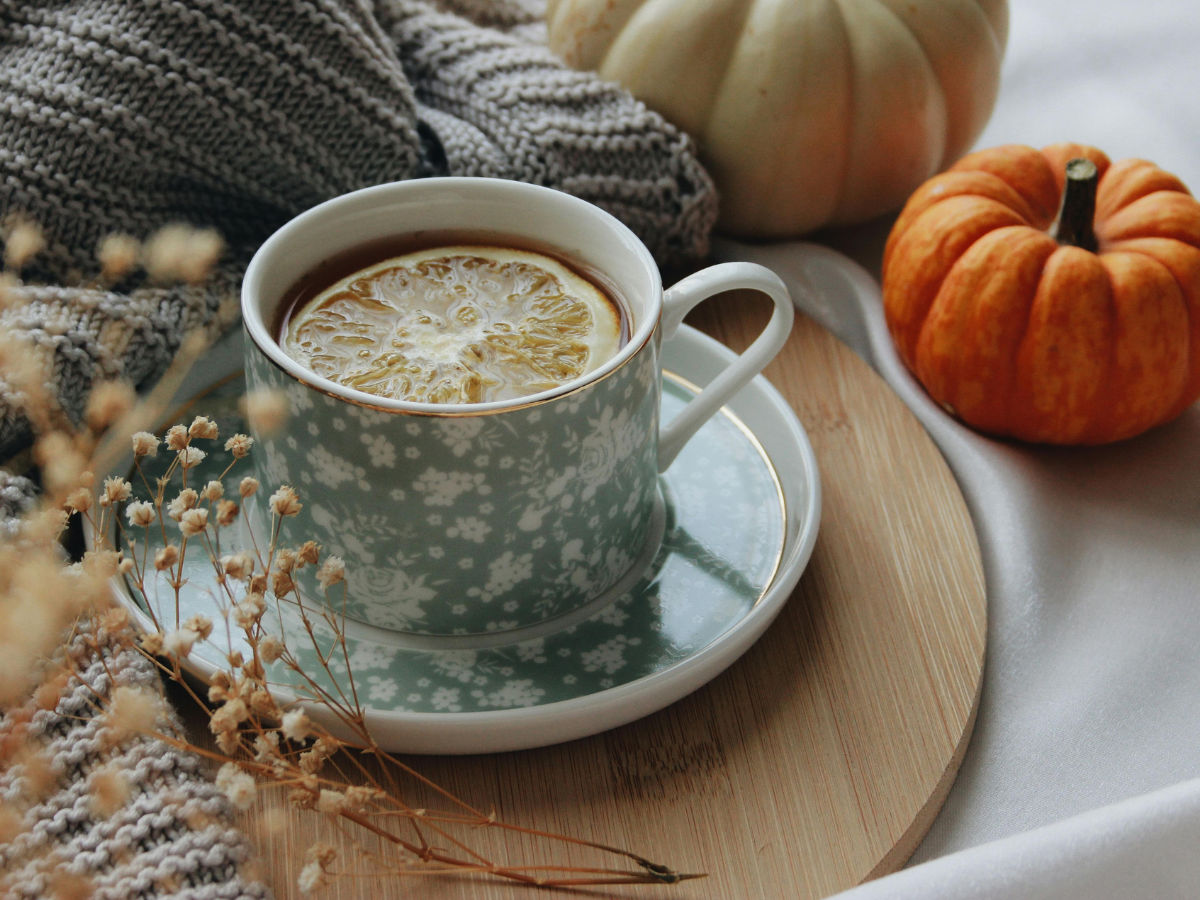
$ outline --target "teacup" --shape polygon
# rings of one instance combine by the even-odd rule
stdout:
[[[283,391],[292,413],[280,431],[259,434],[254,466],[263,486],[293,485],[305,506],[298,530],[346,562],[345,614],[368,625],[425,635],[485,635],[564,625],[591,612],[632,585],[656,550],[663,521],[657,479],[699,427],[780,350],[791,329],[793,310],[786,288],[772,271],[751,263],[718,264],[686,277],[664,294],[658,269],[649,251],[624,224],[599,208],[563,192],[506,180],[451,177],[377,185],[329,200],[289,221],[262,245],[248,267],[242,290],[247,388]],[[289,289],[323,261],[384,237],[466,231],[493,245],[535,246],[572,263],[612,291],[629,317],[629,337],[615,357],[581,378],[519,400],[463,404],[412,403],[363,393],[312,374],[282,351],[274,329]],[[761,335],[668,424],[660,429],[661,349],[693,307],[711,296],[733,289],[760,290],[773,300],[774,310]]]

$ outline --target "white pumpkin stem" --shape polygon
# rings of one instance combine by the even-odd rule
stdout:
[[[1060,245],[1070,245],[1092,252],[1098,250],[1098,243],[1093,227],[1097,187],[1099,179],[1098,169],[1092,161],[1085,158],[1075,158],[1066,163],[1066,181],[1060,208],[1056,219],[1049,233]]]

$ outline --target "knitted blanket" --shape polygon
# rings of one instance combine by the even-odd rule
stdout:
[[[665,265],[703,255],[715,215],[714,191],[685,137],[613,85],[565,68],[544,48],[500,29],[536,34],[536,6],[529,0],[445,0],[444,5],[476,16],[487,28],[418,0],[5,0],[0,3],[0,213],[22,213],[43,227],[49,243],[25,278],[44,284],[33,303],[0,314],[0,328],[20,330],[51,359],[57,393],[69,411],[79,411],[94,378],[124,376],[142,385],[166,368],[182,334],[213,319],[221,298],[230,296],[258,244],[286,219],[332,196],[375,183],[439,174],[509,178],[555,187],[596,203],[627,223]],[[94,256],[101,237],[117,231],[143,237],[165,224],[178,221],[217,228],[229,247],[208,292],[167,290],[133,282],[100,291],[77,288],[99,269]],[[6,384],[0,384],[0,459],[27,442],[29,432]]]
[[[20,215],[42,227],[47,246],[22,273],[28,302],[0,310],[0,331],[24,335],[48,361],[53,393],[69,414],[81,411],[94,381],[121,376],[146,387],[166,369],[186,332],[214,323],[258,244],[288,218],[329,197],[375,183],[441,174],[510,178],[555,187],[596,203],[629,224],[665,266],[702,258],[715,216],[715,194],[686,137],[611,84],[566,69],[541,45],[538,0],[50,0],[0,0],[0,216]],[[80,799],[81,782],[96,768],[113,762],[91,736],[89,688],[74,683],[57,711],[38,712],[35,731],[61,762],[59,790],[30,812],[24,845],[0,848],[0,865],[40,847],[59,845],[76,869],[113,897],[264,897],[266,889],[239,880],[242,840],[222,822],[228,810],[189,756],[151,741],[137,743],[120,762],[137,775],[141,793],[119,826],[89,816]],[[160,287],[137,275],[112,285],[97,280],[96,248],[103,237],[117,231],[140,238],[173,221],[217,229],[227,245],[215,275],[203,290]],[[0,461],[25,448],[32,437],[16,390],[0,377]],[[0,517],[20,511],[32,489],[29,481],[0,471]],[[134,654],[120,654],[92,673],[135,681],[155,676]],[[0,799],[21,787],[19,765],[0,773]],[[29,882],[28,896],[40,896],[45,884]],[[121,842],[134,841],[140,855],[131,858]]]

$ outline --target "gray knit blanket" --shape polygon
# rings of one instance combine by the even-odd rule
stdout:
[[[285,220],[329,197],[371,184],[441,174],[501,177],[552,186],[594,202],[629,224],[665,266],[701,259],[717,212],[714,191],[687,138],[613,85],[564,68],[542,45],[539,0],[0,0],[0,216],[19,214],[41,226],[48,246],[22,273],[29,302],[0,310],[0,331],[23,334],[50,363],[52,390],[68,413],[79,413],[95,380],[121,377],[147,387],[166,369],[186,332],[212,324],[258,244]],[[59,846],[109,897],[265,897],[266,888],[242,881],[237,868],[246,853],[237,833],[215,823],[228,812],[193,758],[152,742],[137,744],[127,761],[143,788],[122,829],[91,817],[78,792],[89,772],[112,761],[89,735],[88,688],[75,683],[58,710],[38,713],[37,732],[63,763],[60,790],[30,814],[28,842]],[[174,221],[217,229],[227,245],[215,276],[203,291],[163,288],[134,277],[97,288],[96,248],[104,236],[120,231],[140,238]],[[0,377],[0,463],[27,446],[32,434],[13,387]],[[26,505],[32,482],[7,472],[0,474],[0,519]],[[148,668],[126,653],[97,671],[135,680],[148,677]],[[20,766],[0,773],[0,797],[19,788]],[[122,841],[136,843],[142,865],[126,865]],[[0,867],[30,849],[0,846]],[[210,826],[199,832],[189,824],[201,807]],[[40,896],[45,884],[27,883],[27,896]]]

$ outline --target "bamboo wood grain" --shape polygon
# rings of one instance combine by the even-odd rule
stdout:
[[[408,758],[417,770],[478,808],[495,811],[506,821],[621,845],[680,871],[708,873],[708,878],[677,885],[594,889],[587,896],[660,898],[820,898],[900,867],[925,834],[953,781],[974,722],[983,665],[986,605],[979,549],[960,491],[935,446],[909,411],[872,370],[832,336],[801,315],[787,347],[765,373],[796,410],[816,449],[825,494],[821,530],[811,563],[778,620],[744,657],[710,684],[658,714],[599,736],[539,750],[480,757]],[[335,824],[317,813],[290,810],[280,795],[263,800],[276,827],[264,830],[261,808],[244,821],[258,855],[259,871],[281,897],[297,896],[296,880],[307,846],[324,840],[355,854]],[[339,880],[321,896],[499,900],[532,894],[529,889],[479,877],[366,875]],[[746,346],[766,314],[751,298],[707,304],[688,321],[734,347]],[[470,838],[483,851],[505,858],[504,847],[525,850],[527,842],[481,829]],[[596,864],[594,854],[558,851],[553,862]],[[409,796],[411,805],[435,804],[435,797]]]

